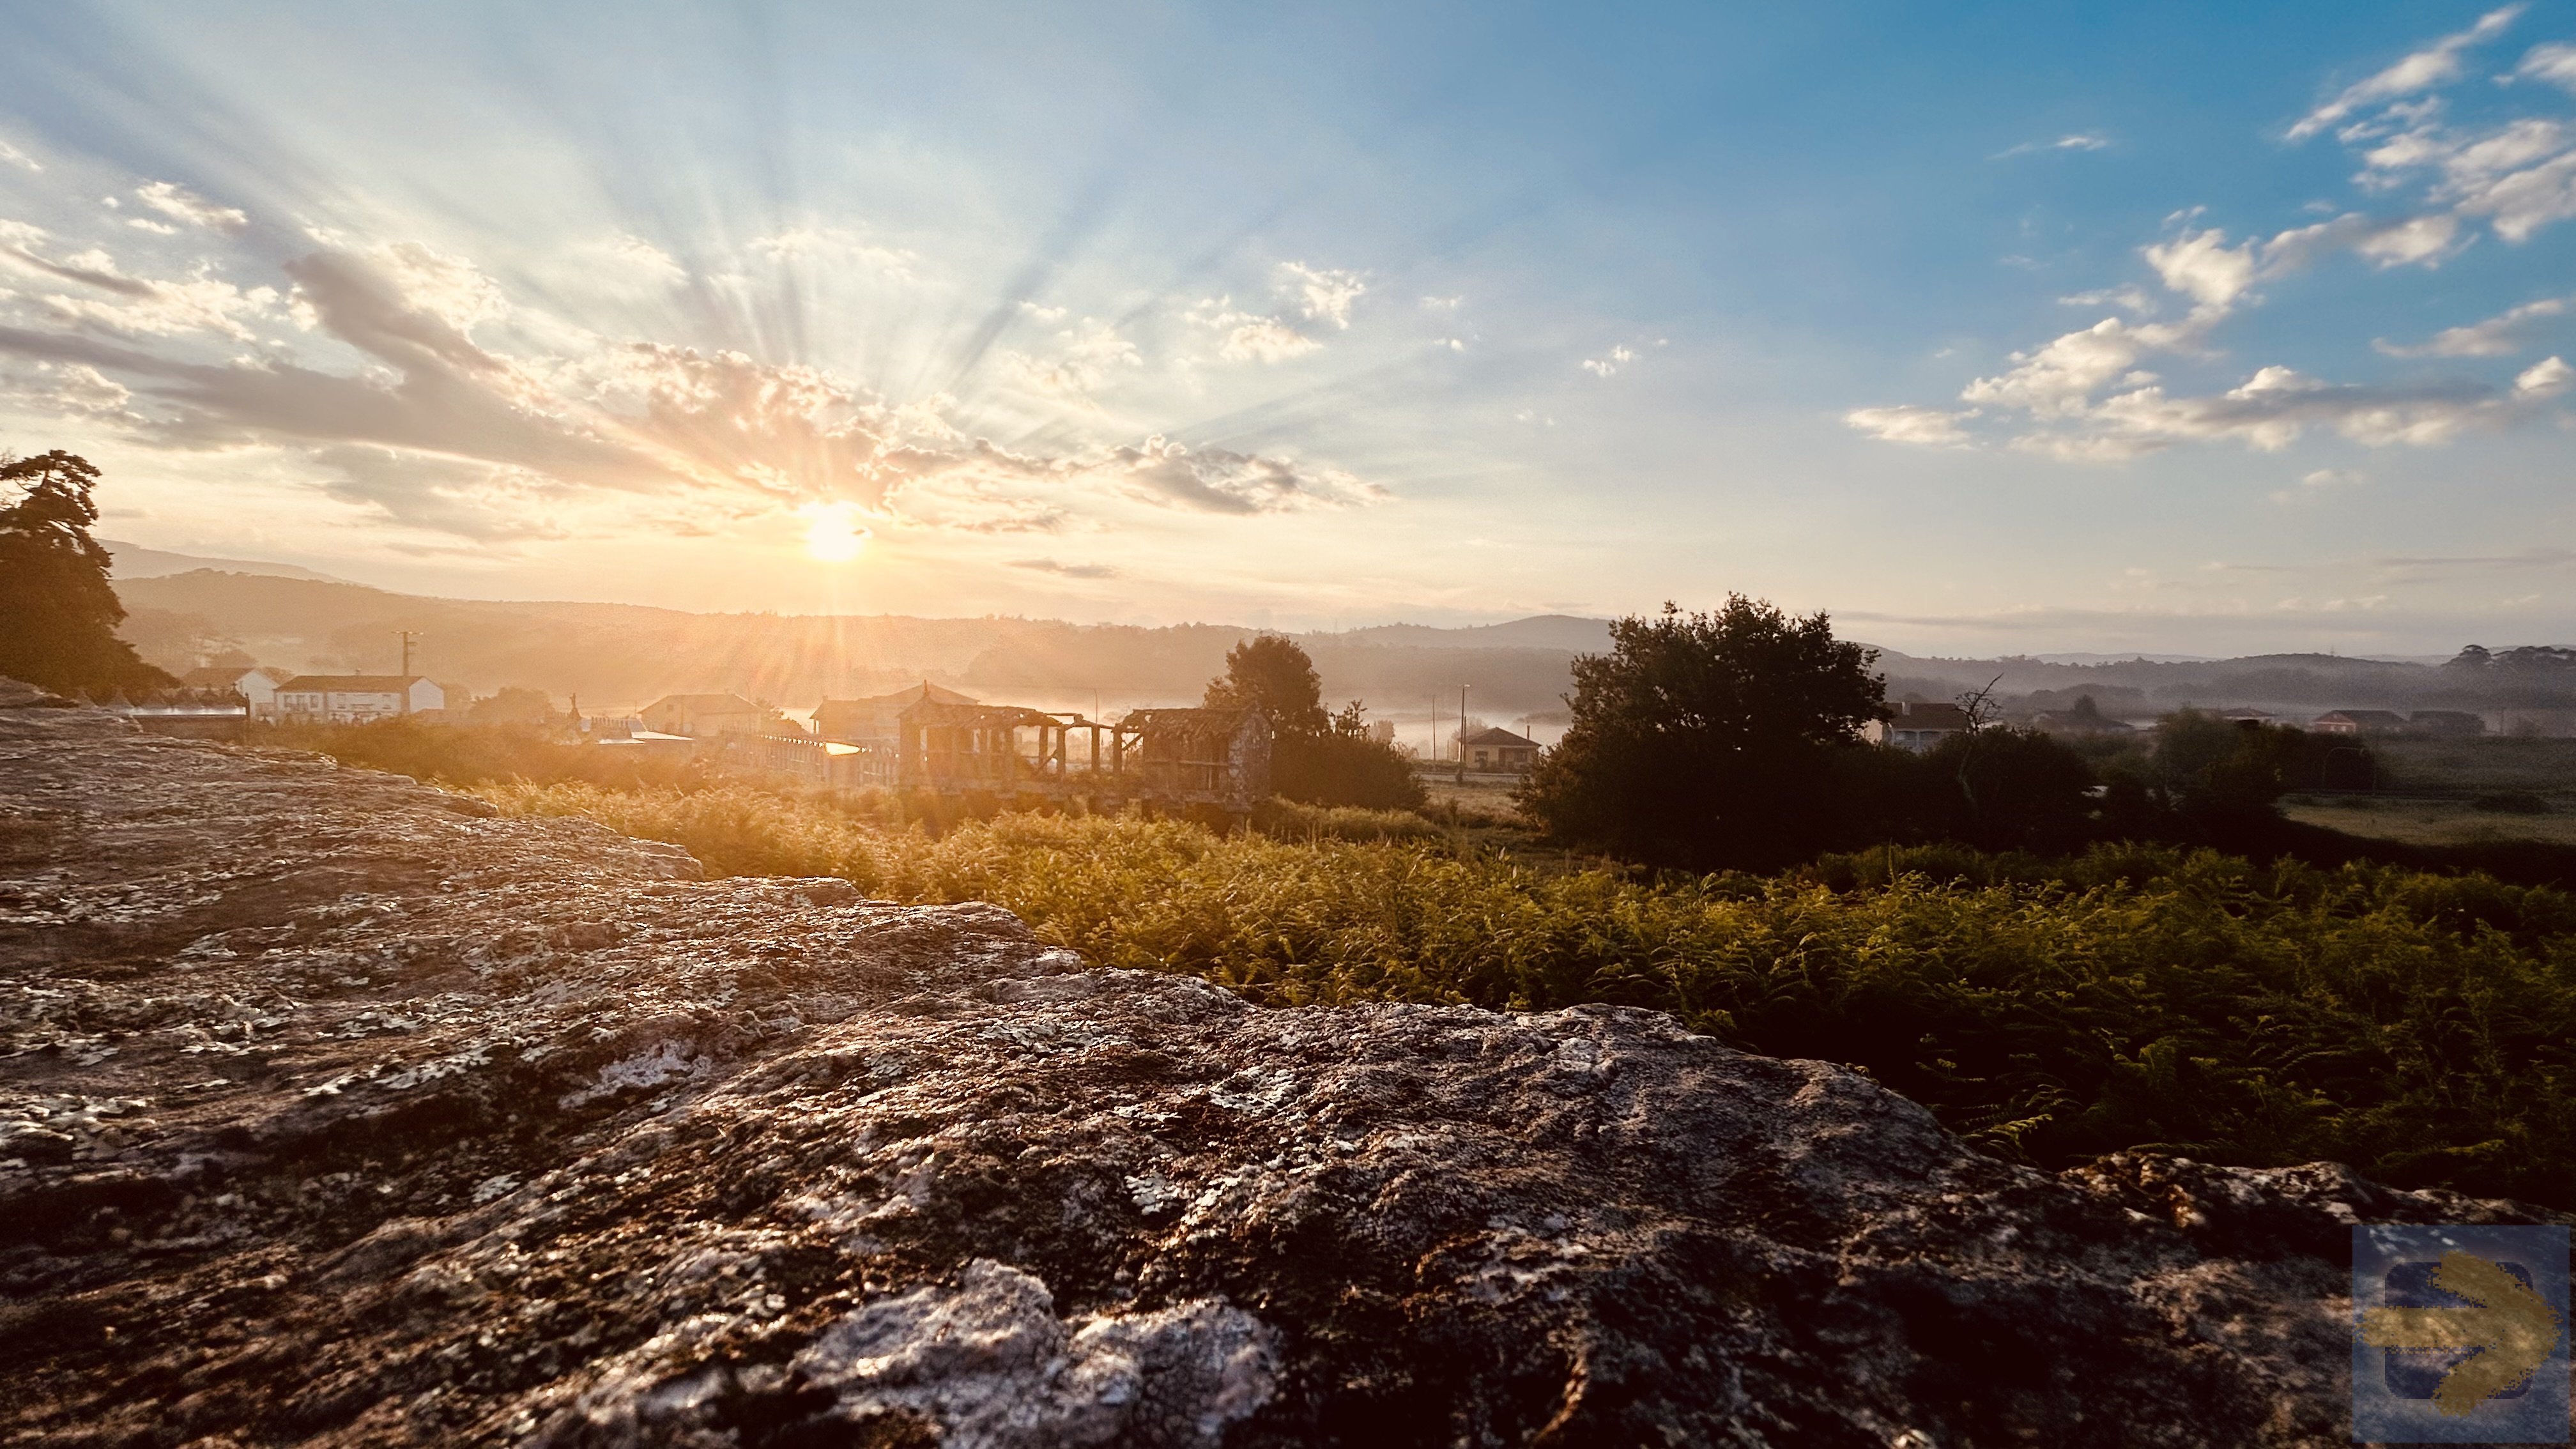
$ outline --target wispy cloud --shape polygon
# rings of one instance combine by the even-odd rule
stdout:
[[[1614,376],[1634,360],[1637,355],[1634,350],[1624,345],[1616,345],[1601,357],[1582,360],[1579,365],[1584,370],[1604,379]]]
[[[2534,79],[2557,85],[2576,94],[2576,44],[2560,43],[2545,43],[2530,50],[2512,74],[2514,79]]]
[[[2460,79],[2464,69],[2463,53],[2471,47],[2499,36],[2527,7],[2518,3],[2487,12],[2469,29],[2449,35],[2407,55],[2376,74],[2351,85],[2295,122],[2287,133],[2292,140],[2303,140],[2345,120],[2358,110],[2371,105],[2414,95]]]
[[[2099,133],[2086,132],[2065,135],[2051,141],[2032,141],[2019,144],[1997,153],[1988,159],[1997,160],[2043,152],[2086,152],[2107,149],[2112,143],[2108,137]]]
[[[1106,579],[1118,577],[1120,571],[1109,565],[1093,563],[1068,563],[1049,558],[1030,558],[1010,561],[1010,566],[1019,569],[1078,579]]]
[[[21,149],[4,140],[0,140],[0,164],[16,165],[32,172],[41,173],[44,169],[40,163]]]
[[[1368,290],[1361,273],[1314,268],[1298,262],[1281,263],[1279,271],[1283,289],[1297,298],[1301,314],[1310,320],[1327,321],[1341,329],[1349,328],[1353,304]]]
[[[2376,350],[2395,357],[2501,357],[2525,350],[2549,321],[2568,315],[2576,297],[2554,297],[2523,304],[2476,323],[2444,329],[2423,343],[2410,345],[2395,344],[2383,338],[2374,341]]]
[[[1234,307],[1231,296],[1200,301],[1185,313],[1186,320],[1219,334],[1218,356],[1228,361],[1274,364],[1320,351],[1322,344],[1274,316],[1247,312]]]
[[[239,232],[249,224],[247,214],[239,209],[217,205],[173,183],[156,181],[143,185],[134,193],[147,208],[179,222],[226,232]]]
[[[1857,409],[1844,415],[1847,425],[1866,435],[1884,441],[1925,446],[1964,447],[1973,440],[1960,424],[1977,413],[1974,409],[1955,412],[1912,405]]]

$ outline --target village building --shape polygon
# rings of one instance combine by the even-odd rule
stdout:
[[[729,733],[761,735],[796,735],[805,733],[779,711],[729,693],[669,695],[645,707],[639,716],[649,732],[704,738]]]
[[[275,707],[278,717],[291,720],[357,723],[446,709],[445,689],[427,677],[415,675],[299,675],[276,686]]]
[[[2079,696],[2072,706],[2066,710],[2042,712],[2033,717],[2033,727],[2054,735],[2098,735],[2135,733],[2135,727],[2128,722],[2103,715],[2090,694]]]
[[[2409,723],[2410,730],[2415,733],[2443,737],[2474,737],[2486,733],[2486,720],[2476,712],[2448,710],[2417,710],[2412,713]]]
[[[2408,730],[2409,724],[2405,716],[2392,711],[2367,709],[2336,710],[2320,716],[2309,725],[2312,732],[2323,734],[2348,735],[2380,735],[2401,733]]]
[[[2239,707],[2218,712],[2218,718],[2232,723],[2268,725],[2277,722],[2277,716],[2270,712],[2248,707]]]
[[[1462,742],[1467,768],[1482,771],[1524,772],[1534,767],[1540,748],[1536,741],[1499,727],[1492,727],[1468,737]]]
[[[894,743],[899,737],[902,713],[911,706],[923,703],[974,706],[979,702],[957,691],[925,682],[886,694],[857,699],[821,701],[813,713],[813,732],[822,739],[848,743]]]
[[[1888,745],[1919,753],[1929,751],[1950,736],[1968,732],[1974,723],[1966,711],[1956,704],[1945,702],[1905,701],[1893,704],[1894,716],[1889,720],[1872,721],[1862,727],[1862,737],[1869,742]]]
[[[193,690],[213,690],[239,694],[247,702],[251,716],[260,719],[274,719],[278,713],[276,698],[279,685],[291,677],[286,671],[260,667],[209,666],[190,670],[180,676],[180,686]]]

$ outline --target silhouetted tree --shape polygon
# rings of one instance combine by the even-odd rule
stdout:
[[[2094,773],[2080,756],[2043,732],[2002,727],[1949,736],[1926,755],[1926,767],[1952,784],[1940,833],[1983,850],[2027,850],[2053,854],[2080,849],[2092,832]]]
[[[2158,723],[2150,777],[2177,811],[2201,821],[2219,822],[2273,817],[2281,796],[2292,789],[2324,787],[2354,774],[2365,786],[2374,772],[2368,750],[2346,738],[2310,735],[2292,727],[2226,720],[2191,709],[2167,716]]]
[[[1427,799],[1405,756],[1369,737],[1362,703],[1353,700],[1339,715],[1327,715],[1321,701],[1320,678],[1304,648],[1282,635],[1264,634],[1237,644],[1227,655],[1227,673],[1209,682],[1202,701],[1207,708],[1260,708],[1273,727],[1272,782],[1275,794],[1301,803],[1376,808],[1413,808]]]
[[[0,484],[18,489],[17,499],[0,509],[0,673],[51,689],[105,694],[117,690],[171,686],[175,679],[143,661],[116,632],[126,613],[109,583],[110,556],[87,532],[100,516],[90,494],[99,472],[80,456],[58,450],[23,459],[0,458]]]
[[[1328,732],[1331,723],[1322,703],[1320,679],[1307,653],[1295,641],[1277,634],[1263,634],[1237,644],[1227,653],[1225,674],[1208,682],[1202,703],[1209,708],[1255,708],[1266,714],[1276,735],[1320,735]]]
[[[1612,652],[1574,661],[1573,722],[1560,745],[1543,757],[1517,797],[1523,810],[1557,837],[1658,865],[1766,869],[1805,858],[1838,834],[1832,800],[1837,752],[1858,747],[1853,731],[1867,720],[1887,717],[1882,680],[1869,671],[1876,652],[1834,638],[1826,614],[1793,618],[1767,602],[1732,594],[1716,613],[1684,613],[1669,603],[1659,618],[1627,618],[1612,624]]]

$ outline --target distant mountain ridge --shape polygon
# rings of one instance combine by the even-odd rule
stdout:
[[[671,692],[733,692],[795,710],[928,680],[986,698],[1085,709],[1194,701],[1234,644],[1261,631],[1215,622],[1151,628],[1008,618],[702,614],[630,604],[456,600],[413,596],[332,580],[205,569],[116,579],[131,616],[126,633],[154,662],[178,668],[227,652],[291,670],[390,670],[399,658],[398,629],[421,633],[420,669],[481,694],[516,684],[596,706],[637,705]],[[2089,693],[2106,714],[2141,720],[2181,707],[2258,707],[2297,721],[2336,708],[2562,711],[2576,731],[2576,668],[2477,670],[2325,654],[2286,654],[2217,660],[2116,659],[2076,664],[2036,658],[1923,658],[1883,649],[1878,660],[1892,698],[1947,699],[1995,681],[2009,711],[2060,709]],[[1378,714],[1425,718],[1455,710],[1464,685],[1470,712],[1492,722],[1563,716],[1574,656],[1608,648],[1608,621],[1547,614],[1501,624],[1452,628],[1404,624],[1298,636],[1315,660],[1330,704],[1361,698]]]
[[[112,576],[119,581],[170,576],[202,569],[246,575],[347,583],[335,576],[300,566],[262,561],[200,556],[153,549],[126,542],[102,539],[97,542],[112,555]]]

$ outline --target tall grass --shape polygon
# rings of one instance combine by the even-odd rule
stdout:
[[[510,812],[579,815],[688,848],[720,873],[842,875],[872,894],[906,902],[995,901],[1098,964],[1201,974],[1275,1004],[1402,1000],[1541,1010],[1593,1000],[1656,1007],[1749,1050],[1850,1062],[1995,1150],[2051,1166],[2140,1145],[2241,1165],[2339,1158],[2378,1178],[2576,1205],[2576,902],[2557,890],[2363,865],[2327,870],[2155,847],[2104,848],[2069,862],[1938,849],[1861,853],[1784,876],[1638,879],[1602,869],[1538,872],[1436,835],[1368,839],[1362,825],[1229,835],[1143,817],[1004,815],[931,833],[746,789],[642,790],[517,783],[482,790]]]

